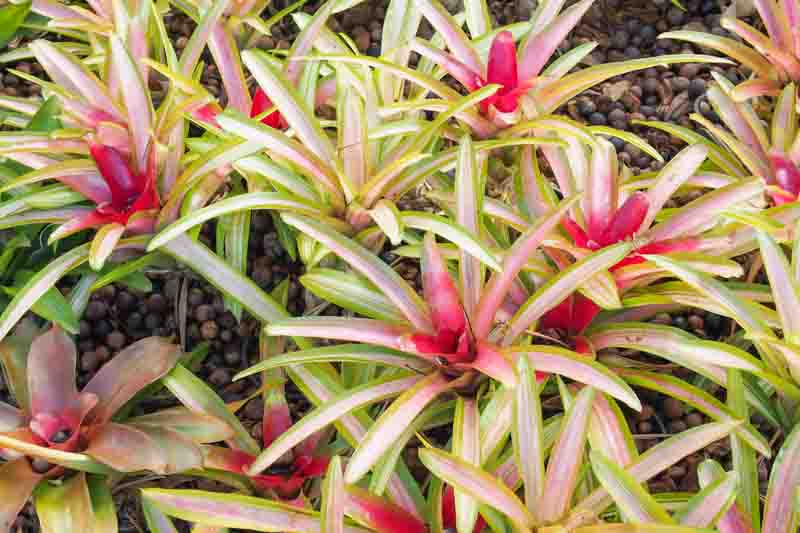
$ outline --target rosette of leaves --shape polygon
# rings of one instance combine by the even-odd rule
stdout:
[[[451,441],[440,449],[424,441],[417,454],[431,473],[420,512],[412,512],[382,495],[383,487],[374,477],[391,470],[403,447],[435,417],[432,407],[425,410],[427,416],[403,431],[393,443],[393,451],[367,485],[348,484],[338,458],[333,460],[325,479],[318,512],[301,513],[266,500],[196,491],[145,489],[143,498],[169,515],[208,526],[249,528],[259,531],[298,531],[314,528],[323,531],[377,531],[383,533],[442,531],[476,532],[491,531],[603,531],[629,531],[644,527],[671,527],[670,531],[698,531],[715,526],[732,508],[738,486],[736,473],[725,474],[696,494],[682,494],[669,510],[641,486],[649,479],[716,440],[727,437],[737,422],[705,424],[668,439],[639,455],[618,404],[613,398],[590,387],[558,385],[564,412],[545,417],[541,406],[545,399],[530,358],[518,358],[516,365],[517,385],[513,388],[485,388],[477,397],[457,396],[447,423],[452,424]],[[352,464],[353,458],[340,461]]]
[[[125,473],[149,472],[167,474],[202,467],[201,443],[221,441],[231,436],[230,428],[218,420],[178,407],[135,417],[127,416],[125,407],[137,394],[169,372],[182,355],[180,348],[164,339],[155,337],[143,339],[124,349],[98,371],[79,393],[75,385],[77,356],[73,341],[56,326],[41,334],[30,322],[22,322],[14,335],[0,344],[3,369],[18,408],[3,402],[0,444],[5,462],[0,469],[0,485],[4,495],[0,509],[0,529],[8,532],[18,513],[32,495],[43,531],[88,531],[98,527],[116,531],[116,515],[111,497],[112,478],[118,480]]]
[[[540,283],[561,270],[573,267],[589,254],[626,241],[633,245],[626,256],[595,277],[542,317],[538,326],[544,330],[557,330],[566,344],[584,353],[593,351],[583,334],[602,310],[621,307],[620,299],[627,291],[648,286],[669,275],[663,269],[643,259],[646,254],[665,254],[693,262],[697,268],[721,277],[737,277],[743,274],[741,267],[727,256],[731,243],[726,234],[734,229],[717,228],[720,213],[758,199],[763,192],[763,184],[756,179],[714,179],[701,170],[710,149],[699,142],[683,150],[660,171],[633,177],[625,165],[619,166],[614,146],[597,133],[609,134],[607,130],[591,130],[566,118],[546,117],[530,123],[536,132],[538,123],[558,131],[566,146],[539,146],[554,175],[551,180],[541,171],[536,147],[526,146],[520,150],[519,173],[515,182],[516,206],[488,197],[481,200],[483,216],[497,228],[494,233],[504,242],[515,232],[523,232],[557,205],[559,196],[583,195],[581,200],[573,205],[555,232],[548,237],[536,259],[538,270],[526,272],[534,283]],[[709,189],[707,193],[683,207],[666,209],[666,205],[676,192]],[[450,212],[457,211],[458,195],[443,188],[427,195]],[[512,319],[507,326],[512,337],[525,330]],[[415,255],[411,246],[397,250],[400,255]],[[646,143],[628,136],[631,140],[652,151]],[[475,325],[476,331],[484,331],[485,323]]]
[[[709,148],[709,158],[712,164],[703,174],[708,179],[722,183],[733,178],[740,179],[755,175],[765,181],[771,201],[775,206],[795,202],[800,192],[800,147],[796,106],[797,92],[795,84],[790,83],[781,91],[773,106],[766,114],[767,124],[763,122],[751,102],[734,100],[735,87],[726,79],[715,75],[716,83],[711,85],[706,96],[722,122],[722,127],[697,114],[691,115],[692,120],[709,132],[713,140],[705,138],[687,128],[663,123],[649,122],[642,123],[662,130],[690,143],[701,142]]]
[[[32,225],[40,229],[56,223],[54,232],[41,235],[52,243],[83,230],[97,230],[87,243],[71,248],[26,282],[0,316],[0,339],[6,335],[10,329],[60,278],[88,262],[94,270],[102,269],[104,284],[131,272],[129,265],[104,267],[108,258],[141,254],[158,223],[177,218],[185,197],[170,202],[172,192],[183,175],[197,170],[182,159],[184,154],[186,93],[171,85],[156,109],[146,81],[153,75],[150,59],[137,54],[113,32],[107,39],[107,51],[97,77],[90,64],[44,39],[36,41],[29,46],[54,82],[44,81],[19,73],[42,86],[47,103],[9,98],[0,98],[0,104],[17,112],[19,130],[0,134],[0,153],[14,164],[6,165],[0,191],[3,196],[0,225],[3,229]],[[246,262],[220,258],[194,239],[182,234],[161,251],[213,280],[226,296],[264,321],[286,316],[286,311],[242,274]],[[160,18],[156,17],[154,38],[171,69],[190,79],[214,22],[220,18],[226,4],[218,1],[208,11],[179,58],[175,55]],[[211,200],[220,184],[215,173],[205,171],[185,202],[189,208],[199,201],[203,205]],[[164,259],[151,254],[142,258],[139,267]],[[226,148],[235,151],[236,142]]]
[[[585,43],[548,64],[554,52],[592,4],[592,0],[580,2],[559,13],[564,5],[562,0],[551,0],[540,3],[529,21],[492,29],[487,2],[480,0],[471,0],[464,3],[464,12],[454,17],[436,0],[427,0],[419,3],[397,2],[397,9],[388,9],[382,44],[381,58],[356,57],[333,50],[320,50],[321,54],[308,60],[323,60],[334,66],[344,64],[368,66],[377,70],[383,80],[382,101],[388,113],[402,114],[422,110],[440,112],[449,109],[459,97],[459,93],[440,81],[446,75],[450,75],[469,92],[481,91],[485,86],[497,85],[496,91],[465,109],[458,116],[475,136],[483,139],[493,137],[502,129],[552,112],[581,92],[612,77],[636,70],[662,65],[691,62],[719,62],[720,58],[689,54],[648,58],[590,67],[573,73],[568,73],[590,54],[597,43]],[[420,16],[424,16],[437,33],[431,41],[416,37]],[[418,53],[422,58],[416,69],[409,68],[410,50]],[[404,79],[415,83],[408,97],[400,99]],[[461,28],[465,23],[470,36]]]
[[[244,63],[275,106],[248,118],[234,110],[205,105],[192,111],[192,116],[210,129],[203,137],[189,142],[198,154],[191,171],[181,177],[166,202],[171,205],[179,201],[211,168],[230,177],[232,170],[245,181],[239,193],[205,208],[192,210],[163,230],[151,243],[150,250],[154,250],[186,231],[213,218],[237,214],[242,215],[253,209],[267,209],[311,216],[375,249],[380,249],[387,234],[393,243],[400,243],[403,215],[395,203],[434,173],[451,169],[455,163],[457,148],[442,149],[443,141],[460,138],[459,130],[448,122],[451,117],[461,117],[461,110],[496,92],[497,86],[487,86],[481,92],[454,100],[450,110],[430,120],[418,114],[404,118],[383,119],[379,109],[380,81],[356,65],[341,64],[326,78],[320,77],[320,63],[305,65],[298,88],[291,83],[291,66],[304,64],[291,58],[283,65],[263,51],[247,50],[242,55]],[[297,248],[305,262],[313,266],[328,252],[306,236],[292,231],[275,216],[284,244],[291,253]],[[311,29],[316,29],[315,45],[355,57],[342,39],[318,25],[321,11],[307,22],[299,39],[306,40]],[[561,144],[556,138],[521,137],[474,143],[480,154],[499,147],[532,144]],[[336,123],[321,120],[314,111],[329,81],[334,81],[337,114]],[[338,137],[333,143],[324,128],[336,125]]]
[[[797,37],[796,29],[800,23],[800,3],[796,0],[762,0],[753,3],[765,30],[766,34],[737,17],[736,6],[732,5],[719,21],[721,26],[742,40],[701,32],[685,30],[671,31],[662,34],[658,37],[664,39],[671,38],[691,42],[706,48],[716,50],[751,70],[753,74],[752,79],[745,81],[733,90],[732,95],[737,102],[760,96],[777,96],[787,83],[800,81],[800,41]]]
[[[360,480],[386,456],[398,436],[429,406],[437,406],[454,393],[473,395],[490,378],[512,388],[516,382],[512,361],[530,357],[543,372],[550,372],[593,385],[637,409],[639,402],[622,380],[589,359],[564,348],[527,344],[528,327],[590,278],[622,259],[632,248],[632,243],[619,243],[584,257],[577,268],[567,269],[536,288],[530,290],[517,279],[522,269],[537,268],[531,258],[579,198],[566,199],[525,231],[507,251],[485,243],[480,206],[482,183],[469,136],[461,139],[456,175],[460,209],[456,225],[441,216],[418,212],[405,212],[406,232],[422,231],[422,280],[424,300],[397,273],[363,246],[308,216],[283,214],[284,221],[321,242],[352,268],[352,273],[320,268],[300,280],[314,292],[336,304],[368,318],[328,317],[304,317],[270,324],[265,331],[271,336],[317,337],[354,343],[294,352],[267,358],[241,375],[286,366],[301,390],[311,389],[307,380],[293,376],[299,364],[343,362],[357,375],[374,365],[395,369],[381,373],[372,380],[354,382],[359,388],[319,407],[280,436],[255,461],[248,472],[259,474],[304,438],[368,404],[398,396],[358,443],[344,475],[348,484]],[[459,284],[454,282],[434,232],[456,245],[457,251],[447,248],[447,258],[457,259]],[[510,311],[514,324],[528,324],[517,333],[509,333],[503,320]],[[516,304],[511,296],[523,298]]]

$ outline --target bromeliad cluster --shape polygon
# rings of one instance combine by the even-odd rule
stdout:
[[[725,126],[694,116],[710,137],[670,124],[646,123],[690,144],[669,161],[635,134],[583,125],[553,113],[575,95],[612,77],[655,66],[726,59],[686,54],[579,68],[595,43],[552,56],[593,2],[541,1],[530,21],[492,29],[486,1],[464,0],[464,13],[453,16],[435,0],[389,2],[379,58],[358,55],[349,39],[326,28],[330,16],[358,2],[326,2],[312,14],[293,13],[300,33],[285,56],[252,48],[259,36],[297,5],[263,21],[264,2],[195,1],[174,3],[198,24],[179,57],[166,34],[162,5],[142,0],[123,5],[92,0],[88,9],[41,0],[32,9],[52,19],[49,28],[82,39],[76,44],[34,40],[24,49],[42,64],[51,82],[18,73],[42,87],[42,102],[0,97],[16,130],[0,132],[0,226],[65,249],[37,272],[0,272],[0,280],[19,279],[0,318],[0,354],[19,408],[0,405],[1,489],[9,492],[0,517],[7,528],[31,494],[45,530],[54,532],[64,508],[82,530],[113,530],[110,486],[132,472],[186,473],[228,484],[235,493],[146,489],[142,507],[150,530],[173,531],[168,514],[206,527],[285,531],[365,532],[597,531],[601,528],[791,532],[796,526],[789,517],[800,475],[800,437],[792,416],[799,398],[797,274],[779,246],[790,242],[797,263],[800,178],[792,30],[796,9],[788,1],[785,17],[762,1],[756,6],[774,43],[737,21],[724,22],[756,47],[686,32],[666,34],[716,48],[751,67],[756,77],[737,88],[718,76],[707,97]],[[75,386],[76,352],[68,333],[74,333],[89,292],[114,281],[135,282],[134,269],[177,262],[210,279],[237,320],[247,311],[262,323],[258,362],[235,378],[260,374],[262,386],[244,400],[227,404],[193,372],[195,360],[165,339],[146,338],[119,352],[78,392]],[[299,282],[322,303],[299,318],[287,314],[288,280],[267,295],[247,277],[251,211],[269,210],[282,246],[306,268]],[[622,409],[642,407],[633,387],[660,392],[687,404],[712,421],[666,439],[645,453],[636,448]],[[732,472],[709,460],[699,466],[700,491],[665,504],[645,489],[647,480],[720,438],[730,440],[734,451]],[[649,321],[657,312],[695,307],[733,319],[744,332],[728,345]],[[515,158],[513,201],[487,197],[487,168],[499,149]],[[749,422],[755,411],[786,436],[775,462],[762,512],[757,460],[772,455],[771,442]],[[616,136],[666,164],[657,172],[635,175],[620,162],[609,138]],[[219,102],[199,82],[206,46],[226,88]],[[185,406],[135,417],[130,413],[165,388]],[[637,357],[643,351],[699,376],[691,383],[659,371]],[[257,395],[265,406],[260,424],[247,428],[234,413]],[[439,208],[433,212],[401,209],[403,196],[422,189]],[[45,332],[9,331],[29,311],[55,324]],[[289,408],[288,381],[313,405],[302,417]],[[216,222],[213,252],[198,239],[200,225]],[[71,271],[79,275],[67,299],[54,286]],[[0,251],[0,268],[39,265],[38,259],[12,261]],[[435,29],[430,40],[417,36],[423,18]],[[764,265],[773,289],[753,282]],[[742,265],[739,256],[753,251],[760,258]],[[407,451],[413,448],[423,467],[410,464]],[[701,192],[689,203],[680,202],[686,191]],[[461,91],[442,81],[449,74]]]

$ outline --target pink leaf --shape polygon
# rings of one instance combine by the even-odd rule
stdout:
[[[502,31],[496,35],[492,43],[489,54],[487,70],[487,83],[492,84],[498,84],[503,87],[497,94],[503,95],[514,89],[518,86],[516,52],[516,47],[513,36],[510,31]],[[508,112],[513,110],[507,110],[501,109],[501,111]]]
[[[143,182],[134,175],[127,161],[118,150],[98,143],[90,143],[90,152],[97,165],[99,172],[111,190],[112,203],[116,208],[121,209],[128,207],[143,190]]]
[[[124,349],[96,373],[82,391],[97,395],[99,402],[97,408],[93,414],[92,423],[103,423],[111,419],[114,413],[143,388],[166,374],[175,364],[182,354],[181,348],[160,337],[150,337],[141,340]]]
[[[790,193],[795,197],[800,193],[800,171],[797,167],[785,154],[777,152],[773,152],[769,157],[774,174],[775,180],[781,188]]]
[[[637,191],[630,196],[617,211],[612,218],[610,223],[600,237],[598,241],[601,245],[606,246],[613,244],[632,237],[639,229],[648,211],[650,202],[647,194]]]
[[[26,456],[3,464],[0,468],[0,530],[10,532],[17,516],[26,503],[43,476],[34,472],[31,467],[29,461]]]
[[[594,241],[599,243],[603,234],[608,228],[617,209],[618,191],[617,161],[615,149],[610,142],[603,140],[597,140],[597,147],[592,151],[590,180],[585,185],[586,190],[583,205],[583,209],[586,221],[586,232],[590,240]]]
[[[459,295],[436,243],[432,233],[427,233],[424,239],[424,244],[421,262],[423,288],[425,299],[431,310],[431,314],[434,326],[438,332],[447,331],[458,336],[465,331],[466,322]]]
[[[428,533],[425,525],[411,514],[399,507],[358,487],[352,486],[347,486],[346,512],[358,520],[381,533]]]

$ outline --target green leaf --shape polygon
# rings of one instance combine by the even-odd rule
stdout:
[[[51,96],[43,103],[28,123],[26,130],[50,132],[62,128],[62,124],[58,116],[60,112],[60,108],[59,103],[55,96]]]
[[[674,524],[673,520],[664,508],[654,500],[652,496],[646,492],[642,485],[622,468],[605,457],[600,452],[593,450],[590,454],[593,471],[603,486],[610,493],[626,522],[641,523],[647,523],[654,522],[664,524]]]
[[[46,320],[54,322],[70,333],[77,334],[79,330],[78,318],[68,302],[58,289],[54,287],[45,292],[32,306],[31,310],[38,315]],[[19,271],[16,276],[17,280],[17,287],[3,287],[2,290],[8,295],[14,297],[21,291],[20,287],[29,281],[34,277],[34,273],[27,271]]]
[[[92,533],[118,533],[118,528],[117,514],[113,499],[108,478],[94,475],[87,476],[87,482],[94,518],[94,529]]]
[[[227,423],[233,430],[235,435],[233,439],[239,448],[249,453],[254,454],[258,453],[259,447],[248,431],[213,390],[196,376],[179,364],[168,374],[161,379],[164,385],[185,405],[191,409],[209,416],[217,418]]]
[[[300,277],[301,284],[315,295],[342,308],[352,311],[360,315],[375,319],[398,323],[404,322],[405,318],[391,301],[365,281],[352,273],[323,268],[317,268]]]
[[[31,1],[18,4],[8,4],[0,9],[0,49],[3,49],[13,37],[24,21],[30,11],[31,5]]]
[[[42,533],[86,533],[94,530],[94,520],[92,514],[92,504],[88,487],[86,483],[85,474],[80,473],[68,479],[62,484],[54,484],[49,482],[40,484],[34,494],[34,504],[41,527]]]

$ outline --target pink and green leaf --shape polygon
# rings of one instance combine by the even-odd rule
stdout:
[[[687,502],[686,507],[675,517],[681,525],[696,527],[714,527],[735,501],[738,488],[738,474],[732,471],[717,479],[703,488]]]
[[[589,423],[595,391],[592,387],[584,387],[567,410],[560,434],[551,452],[547,467],[542,498],[539,501],[537,512],[544,523],[552,523],[562,518],[566,514],[578,484],[582,461],[578,459],[583,456],[587,441]],[[534,368],[540,368],[534,362]]]
[[[419,375],[391,380],[384,379],[367,383],[354,389],[349,390],[333,399],[327,403],[316,408],[295,424],[260,454],[248,471],[252,475],[260,473],[271,465],[285,453],[313,434],[333,423],[345,415],[365,406],[400,394],[416,384],[422,379]]]
[[[18,515],[44,476],[33,471],[27,458],[23,457],[4,463],[0,468],[0,503],[0,531],[10,531]]]
[[[590,453],[592,469],[595,475],[614,500],[620,512],[627,522],[644,523],[675,524],[675,522],[663,507],[643,488],[641,484],[622,467],[603,455],[598,451],[594,450]]]
[[[538,523],[539,504],[542,500],[545,491],[544,440],[544,433],[542,411],[535,371],[527,357],[518,357],[516,367],[519,381],[514,390],[512,441],[514,445],[515,458],[525,489],[525,501],[528,509]]]
[[[349,460],[345,473],[345,482],[352,484],[361,479],[379,460],[402,432],[427,405],[452,386],[451,380],[442,374],[437,372],[415,381],[413,385],[402,393],[368,430]]]
[[[168,515],[184,520],[205,525],[251,530],[265,532],[305,533],[312,531],[320,531],[320,519],[318,513],[304,509],[258,497],[193,490],[177,490],[148,488],[142,491],[143,497]],[[344,530],[347,533],[369,533],[367,529],[347,525]]]
[[[421,331],[432,332],[432,327],[430,315],[424,303],[412,288],[392,269],[367,249],[315,220],[303,216],[285,213],[281,216],[290,225],[310,236],[329,248],[354,269],[363,275],[388,297],[415,327]]]
[[[335,456],[330,462],[322,486],[322,492],[320,516],[320,527],[321,533],[344,533],[344,517],[347,500],[347,495],[344,484],[340,456]]]
[[[437,476],[447,483],[455,488],[463,491],[482,503],[496,509],[504,514],[518,527],[525,529],[532,527],[534,523],[533,518],[523,502],[507,487],[497,478],[449,453],[440,450],[427,448],[419,451],[420,460]]]
[[[43,483],[38,486],[34,496],[34,504],[41,528],[44,533],[81,533],[95,530],[91,498],[84,473],[80,473],[59,484]]]
[[[800,486],[800,428],[795,428],[786,438],[773,464],[768,486],[763,521],[762,532],[788,533],[794,531],[797,525],[791,517],[795,516],[796,487]]]

